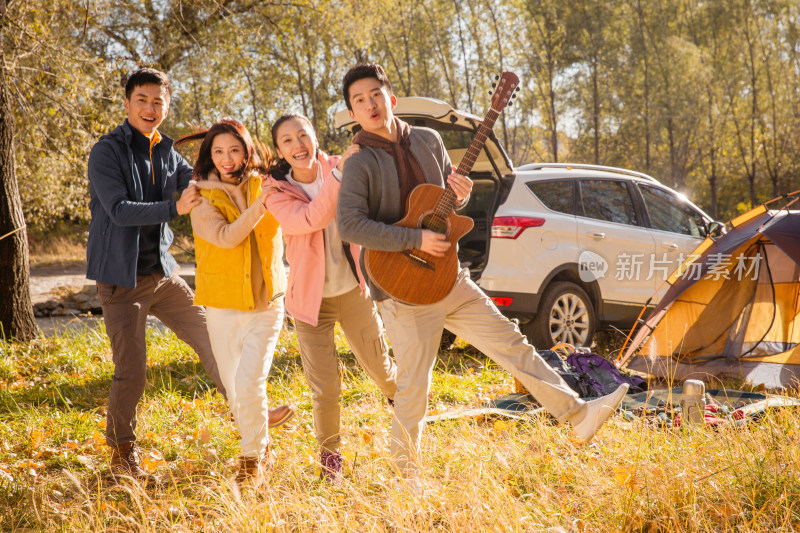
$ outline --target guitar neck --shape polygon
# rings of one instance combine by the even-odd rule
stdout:
[[[492,107],[489,111],[481,123],[472,141],[455,172],[461,175],[468,176],[485,144],[488,134],[492,129],[499,115],[499,111],[495,111]],[[445,217],[454,210],[456,203],[456,195],[448,183],[445,191],[440,201],[435,208],[434,212],[439,215]]]
[[[467,176],[472,169],[476,160],[484,146],[488,135],[492,129],[500,113],[491,108],[481,123],[475,136],[457,168],[456,173]]]

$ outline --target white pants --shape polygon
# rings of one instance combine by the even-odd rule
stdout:
[[[207,328],[222,382],[227,392],[227,399],[241,438],[241,456],[262,457],[269,446],[268,427],[268,406],[266,392],[266,382],[284,317],[283,300],[263,311],[245,311],[208,307],[206,311]]]
[[[394,416],[391,434],[391,452],[402,475],[415,475],[419,472],[418,457],[421,433],[434,366],[443,328],[447,329],[470,343],[516,377],[545,409],[562,423],[580,420],[584,413],[585,403],[541,357],[516,326],[500,313],[488,297],[463,272],[450,293],[441,301],[428,305],[408,305],[389,299],[377,303],[395,356],[397,371],[397,391],[394,397]]]

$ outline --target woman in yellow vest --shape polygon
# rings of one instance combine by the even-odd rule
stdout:
[[[182,137],[175,144],[201,140],[193,173],[203,200],[190,213],[195,240],[196,278],[195,304],[206,306],[207,326],[211,343],[236,426],[241,436],[240,464],[236,479],[259,485],[270,462],[268,427],[269,415],[266,393],[266,381],[283,321],[286,275],[284,270],[282,237],[279,225],[265,207],[262,181],[267,155],[259,144],[258,150],[245,127],[235,120],[223,120],[206,130]]]

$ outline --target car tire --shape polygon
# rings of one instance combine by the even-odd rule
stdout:
[[[578,285],[571,282],[561,281],[550,284],[543,294],[539,307],[538,313],[526,324],[523,330],[530,342],[539,349],[548,349],[559,343],[566,343],[576,346],[590,346],[597,324],[596,314],[591,300],[585,290]]]

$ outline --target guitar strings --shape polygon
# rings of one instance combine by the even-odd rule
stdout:
[[[456,173],[464,175],[470,171],[484,145],[490,131],[499,115],[498,111],[491,108],[480,125],[473,140],[463,156]],[[435,206],[431,214],[425,217],[423,221],[423,227],[442,234],[447,234],[447,222],[450,214],[454,209],[457,198],[455,193],[448,183],[444,192]]]

